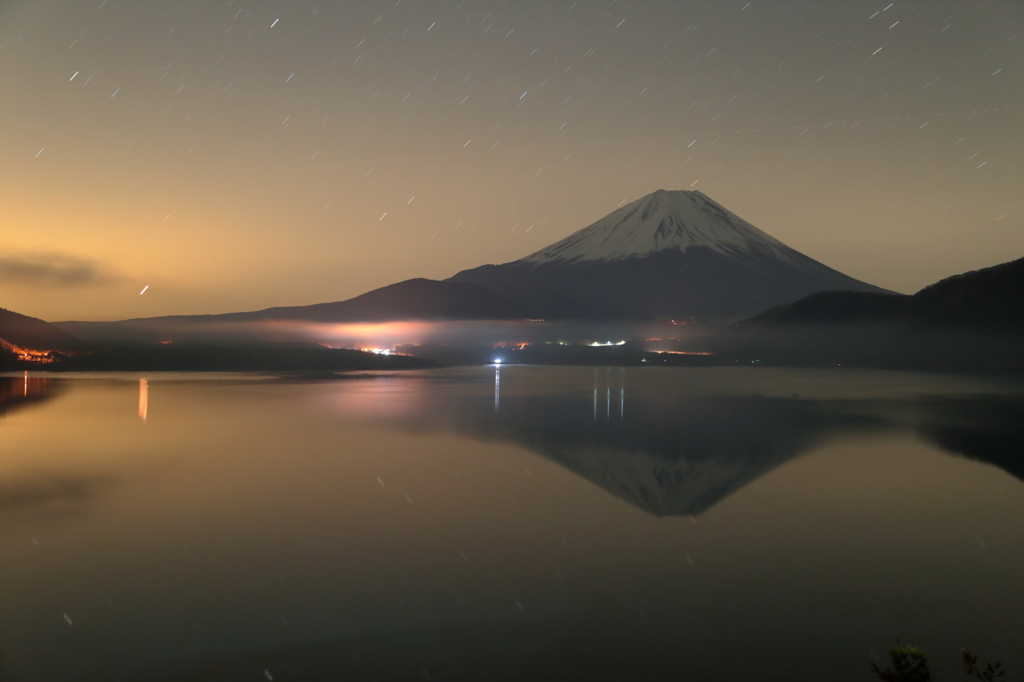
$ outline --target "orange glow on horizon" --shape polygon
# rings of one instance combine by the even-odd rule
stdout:
[[[659,351],[650,351],[658,354],[673,354],[678,355],[701,356],[709,356],[714,354],[710,352],[696,352],[676,351],[672,351],[663,350]]]
[[[23,348],[8,342],[4,339],[0,339],[0,348],[10,351],[16,354],[18,360],[28,362],[43,364],[54,364],[57,360],[56,351],[52,350],[36,350]]]

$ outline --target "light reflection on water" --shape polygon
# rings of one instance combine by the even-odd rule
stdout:
[[[266,670],[276,679],[629,679],[700,679],[862,680],[872,651],[880,653],[898,636],[924,645],[951,676],[959,647],[968,646],[1023,671],[1024,498],[1020,390],[1015,384],[914,374],[728,369],[546,368],[499,365],[327,381],[172,376],[0,379],[0,671],[3,679],[260,679]]]
[[[147,419],[148,413],[148,380],[142,377],[139,381],[139,417],[144,423]]]

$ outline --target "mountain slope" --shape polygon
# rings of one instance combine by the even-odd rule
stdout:
[[[520,260],[501,265],[490,265],[460,272],[447,281],[473,283],[499,293],[529,311],[531,317],[572,318],[735,317],[752,314],[823,290],[884,291],[834,270],[798,252],[721,207],[700,192],[659,190],[634,202],[570,236]]]
[[[735,325],[718,339],[718,351],[735,356],[788,364],[846,364],[934,369],[1024,369],[1024,258],[1007,263],[947,278],[910,296],[861,292],[821,292],[765,312]]]
[[[521,310],[494,292],[470,283],[442,282],[419,278],[392,284],[344,301],[302,306],[279,307],[250,312],[187,316],[168,316],[108,322],[67,321],[58,323],[61,328],[97,343],[124,342],[151,343],[170,338],[191,337],[195,334],[184,333],[188,328],[200,333],[211,323],[239,323],[276,320],[305,321],[327,323],[372,322],[403,320],[457,320],[510,319],[523,316]]]
[[[778,326],[802,324],[879,323],[897,322],[918,327],[941,327],[967,329],[1024,329],[1024,258],[1010,262],[949,277],[927,287],[912,295],[830,291],[815,294],[789,304],[783,305],[740,323],[739,327],[749,329],[767,325]]]
[[[944,279],[918,292],[912,297],[911,310],[917,324],[928,326],[964,326],[980,329],[1024,331],[1024,257],[1010,262]]]
[[[243,321],[268,319],[328,322],[354,322],[400,320],[457,319],[506,319],[516,317],[520,312],[503,297],[485,288],[469,283],[450,282],[416,278],[379,288],[345,301],[301,306],[271,308],[254,312],[207,316],[222,321]]]
[[[791,260],[794,252],[782,243],[717,204],[700,192],[658,190],[617,210],[593,224],[517,262],[537,265],[554,262],[609,261],[646,256],[665,250],[685,251],[690,247],[704,247],[724,255],[741,259],[765,256]]]
[[[0,308],[0,338],[9,344],[25,349],[39,351],[55,350],[64,352],[84,350],[87,345],[81,340],[55,325],[36,318],[31,317]]]

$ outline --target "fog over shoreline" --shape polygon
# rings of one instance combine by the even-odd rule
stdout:
[[[392,349],[405,345],[424,345],[490,346],[552,343],[585,344],[616,344],[626,341],[642,341],[653,350],[688,341],[697,343],[718,327],[683,321],[408,321],[352,323],[322,323],[298,321],[218,322],[185,322],[163,319],[100,323],[59,323],[63,327],[84,340],[97,344],[153,343],[179,343],[221,345],[264,343],[314,343],[334,348],[375,349]]]

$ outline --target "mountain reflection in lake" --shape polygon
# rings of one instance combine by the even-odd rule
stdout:
[[[3,680],[635,680],[866,680],[866,664],[897,637],[924,645],[947,677],[956,669],[958,647],[967,646],[1024,671],[1024,426],[1024,390],[1007,382],[915,374],[722,368],[682,369],[567,368],[504,366],[308,381],[188,375],[35,379],[0,378],[0,674]]]

